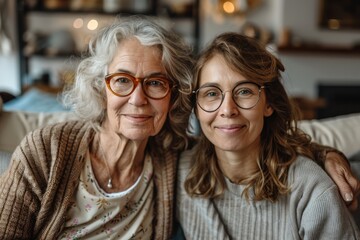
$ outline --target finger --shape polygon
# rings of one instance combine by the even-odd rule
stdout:
[[[354,199],[354,194],[351,186],[346,180],[344,175],[340,176],[341,175],[337,175],[337,177],[333,177],[333,179],[339,190],[342,197],[346,203],[351,203]]]
[[[344,168],[340,167],[340,168],[334,165],[330,164],[326,165],[326,169],[329,174],[329,175],[338,187],[340,193],[345,202],[350,202],[353,200],[354,196],[353,190],[351,184],[349,184],[348,179],[352,182],[353,182],[352,178],[353,177],[349,177],[348,171]],[[355,183],[353,183],[354,187],[355,187]]]
[[[329,175],[333,180],[338,187],[339,191],[341,195],[349,209],[349,210],[353,211],[357,209],[358,205],[358,201],[357,197],[360,192],[360,183],[356,177],[353,174],[348,163],[344,158],[339,155],[331,153],[327,153],[327,159],[324,164],[325,169]]]
[[[350,171],[346,171],[344,174],[347,181],[350,186],[353,193],[353,199],[351,202],[347,202],[347,203],[349,210],[353,211],[357,210],[358,206],[358,197],[360,194],[360,183],[358,179],[354,177]]]
[[[349,210],[353,211],[357,210],[358,206],[358,200],[357,196],[359,196],[360,190],[360,182],[355,178],[350,169],[342,169],[333,180],[338,185],[340,193],[347,205]]]

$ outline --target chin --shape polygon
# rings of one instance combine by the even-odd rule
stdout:
[[[124,137],[130,140],[138,141],[145,140],[146,140],[153,135],[147,132],[139,131],[121,131],[117,133],[119,134],[119,135]]]
[[[216,147],[217,148],[223,151],[239,151],[237,150],[241,149],[241,145],[239,144],[234,144],[234,142],[228,143],[230,142],[223,141],[225,142],[217,143],[213,143]]]

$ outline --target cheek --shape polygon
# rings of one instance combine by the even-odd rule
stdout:
[[[106,111],[107,117],[111,125],[114,129],[118,129],[120,125],[120,120],[119,113],[121,112],[122,108],[126,103],[128,98],[124,98],[118,97],[114,95],[111,93],[107,93],[107,97],[105,105],[106,105]]]
[[[108,112],[116,112],[127,102],[127,98],[122,98],[112,95],[114,96],[107,96],[107,100],[106,107]]]
[[[266,117],[264,114],[263,108],[259,108],[258,110],[250,111],[246,112],[246,118],[250,124],[250,128],[252,132],[256,135],[260,135],[263,129],[264,125],[264,118]]]

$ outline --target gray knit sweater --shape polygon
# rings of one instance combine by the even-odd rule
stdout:
[[[223,195],[214,199],[190,198],[183,189],[183,184],[190,167],[190,163],[194,161],[192,155],[194,151],[188,151],[182,154],[178,175],[179,179],[177,190],[177,216],[187,239],[242,239],[261,240],[272,239],[280,240],[303,239],[314,240],[327,239],[341,240],[360,239],[359,230],[339,194],[336,186],[321,168],[311,160],[301,157],[291,166],[288,179],[291,184],[291,193],[286,196],[282,196],[277,202],[273,203],[266,201],[253,201],[247,202],[241,195],[244,186],[233,184],[226,178],[227,189]]]
[[[80,174],[85,162],[84,158],[95,132],[88,123],[74,121],[54,125],[33,131],[25,137],[14,153],[8,170],[0,178],[0,239],[55,239],[61,232],[64,226],[66,213],[77,186]],[[154,170],[155,196],[155,220],[154,239],[169,239],[172,230],[173,216],[174,179],[177,155],[168,151],[160,158],[152,156]]]

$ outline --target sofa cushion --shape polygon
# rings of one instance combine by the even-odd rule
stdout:
[[[350,158],[360,151],[360,113],[355,113],[357,114],[341,115],[336,117],[317,120],[307,120],[299,122],[299,127],[305,132],[311,136],[314,141],[319,143],[323,145],[334,147],[341,151],[349,158]]]
[[[39,127],[54,123],[68,120],[75,119],[74,113],[70,112],[65,112],[47,113],[43,112],[39,113],[19,112],[10,112],[4,111],[0,113],[0,151],[13,152],[17,146],[27,133]]]
[[[47,113],[43,112],[39,113],[34,113],[15,111],[17,112],[0,111],[0,174],[5,171],[10,161],[12,153],[27,133],[39,127],[58,122],[75,119],[75,115],[71,112],[65,112]]]

